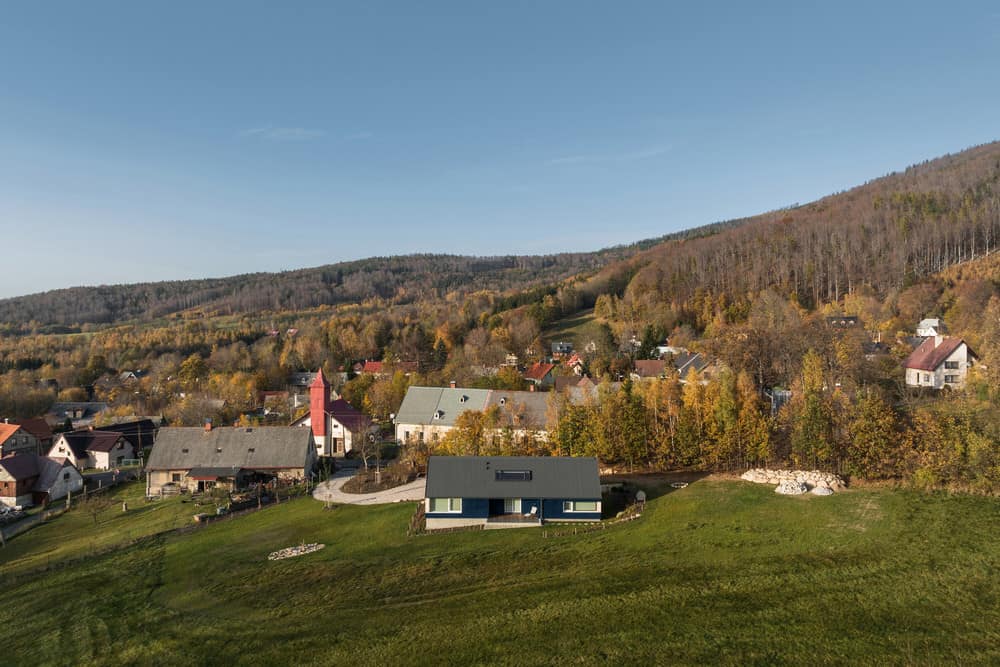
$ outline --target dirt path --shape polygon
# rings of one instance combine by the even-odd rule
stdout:
[[[356,494],[343,492],[341,488],[354,473],[353,469],[337,472],[328,480],[317,485],[313,493],[315,499],[325,502],[333,502],[343,504],[356,504],[360,505],[385,504],[397,502],[423,500],[426,480],[421,479],[387,490],[369,494]]]

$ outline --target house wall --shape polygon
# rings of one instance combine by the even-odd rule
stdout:
[[[33,505],[32,495],[30,492],[22,495],[0,495],[0,503],[9,507],[24,507]],[[0,493],[7,493],[5,492],[0,490]]]
[[[543,504],[541,518],[546,521],[599,521],[601,518],[601,499],[573,498],[566,499],[544,499]],[[563,504],[564,500],[581,501],[591,501],[596,500],[598,503],[598,511],[594,512],[563,512]]]
[[[67,444],[64,437],[60,436],[55,441],[52,447],[46,455],[51,458],[67,458],[75,466],[81,470],[92,467],[94,467],[94,462],[89,456],[78,459],[74,454],[71,447]]]
[[[82,491],[84,483],[81,473],[77,469],[67,466],[59,474],[56,481],[48,491],[49,502],[66,497],[69,492],[76,494]],[[64,478],[68,473],[69,479]]]
[[[95,468],[106,470],[116,467],[120,464],[120,459],[132,459],[136,457],[132,445],[126,439],[121,439],[110,452],[88,452]]]
[[[419,441],[419,433],[424,433],[424,442],[431,442],[435,440],[435,436],[439,440],[452,429],[452,426],[444,425],[401,424],[396,425],[396,437],[398,441],[406,443],[406,434],[408,431],[413,442]]]
[[[0,458],[13,454],[20,453],[41,454],[39,440],[33,435],[26,432],[21,428],[5,441],[0,447]]]

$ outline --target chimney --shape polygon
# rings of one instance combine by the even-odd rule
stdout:
[[[449,385],[451,389],[455,389],[457,386],[457,384],[455,380],[451,380],[449,384]]]
[[[530,383],[529,386],[529,391],[531,392],[535,392],[536,390],[536,386],[534,383]]]
[[[206,419],[205,422],[205,432],[211,432],[212,430],[212,420],[210,419]]]

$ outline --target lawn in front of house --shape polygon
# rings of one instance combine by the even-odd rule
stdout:
[[[119,552],[77,561],[67,569],[26,575],[0,593],[0,610],[10,639],[6,649],[14,661],[107,664],[133,661],[162,664],[597,664],[621,662],[703,664],[988,664],[1000,661],[1000,503],[997,499],[881,489],[850,491],[826,498],[777,496],[769,486],[704,479],[662,495],[654,489],[642,519],[589,533],[552,535],[537,529],[485,531],[406,537],[406,529],[414,504],[324,507],[311,499],[299,499],[186,534],[156,536]],[[327,544],[324,550],[284,561],[267,561],[268,552],[310,541]]]

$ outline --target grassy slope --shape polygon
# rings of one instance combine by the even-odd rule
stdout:
[[[996,663],[1000,658],[1000,534],[1000,504],[994,499],[858,489],[829,498],[785,498],[762,486],[704,480],[653,501],[643,520],[594,533],[545,539],[539,530],[493,531],[407,538],[404,531],[413,504],[325,509],[306,498],[190,534],[156,537],[117,553],[98,556],[46,575],[3,580],[0,617],[6,631],[5,662],[204,664],[222,663],[411,664],[549,664],[618,662],[768,664],[787,662],[885,664]],[[305,557],[273,563],[265,561],[267,552],[302,541],[322,541],[328,548]],[[1,574],[17,562],[0,565]]]

